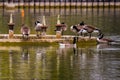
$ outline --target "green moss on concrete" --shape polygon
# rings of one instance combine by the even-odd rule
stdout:
[[[95,46],[97,43],[98,42],[94,39],[86,40],[82,39],[84,40],[79,40],[81,41],[77,42],[77,46],[79,47],[90,46]]]
[[[47,46],[45,47],[49,46],[53,45],[51,46],[57,46],[57,43],[55,42],[0,42],[0,46]]]

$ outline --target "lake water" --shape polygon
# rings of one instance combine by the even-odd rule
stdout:
[[[109,45],[105,44],[101,44],[94,46],[87,46],[74,48],[72,47],[68,47],[64,48],[57,46],[56,47],[51,45],[48,47],[43,46],[45,45],[37,46],[2,46],[0,44],[0,80],[120,80],[120,44],[119,42],[116,44]],[[10,13],[13,13],[13,20],[15,23],[15,33],[20,33],[20,27],[23,22],[31,28],[31,33],[35,34],[34,27],[34,23],[37,19],[38,20],[42,21],[42,16],[45,15],[46,17],[46,22],[49,26],[48,31],[47,29],[47,34],[55,34],[54,30],[57,18],[57,15],[60,14],[61,16],[60,18],[61,22],[66,22],[68,26],[68,30],[63,34],[71,35],[75,34],[74,33],[70,31],[69,27],[72,25],[77,24],[83,21],[87,24],[93,25],[101,29],[105,35],[105,37],[111,38],[116,40],[120,40],[120,9],[61,9],[46,9],[48,10],[40,9],[35,10],[33,9],[25,9],[25,14],[24,21],[21,17],[21,15],[20,10],[16,10],[12,11],[4,10],[1,9],[0,18],[0,32],[1,34],[8,33],[8,28],[7,24],[9,21],[9,17]]]
[[[89,46],[74,48],[69,48],[71,47],[63,48],[50,46],[48,47],[40,46],[34,47],[36,46],[22,46],[24,47],[16,46],[8,46],[10,47],[2,46],[0,48],[0,79],[3,80],[119,80],[120,78],[120,45],[112,45],[102,44],[100,45],[93,46]]]

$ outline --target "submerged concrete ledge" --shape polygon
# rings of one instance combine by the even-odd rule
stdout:
[[[9,38],[9,35],[7,34],[0,34],[0,43],[17,43],[24,42],[28,43],[26,42],[31,43],[29,42],[34,43],[40,43],[45,42],[46,44],[46,42],[50,43],[54,42],[52,43],[56,42],[60,42],[67,41],[71,43],[72,43],[74,35],[64,35],[60,37],[59,37],[55,35],[46,35],[38,37],[34,34],[30,34],[29,38],[27,39],[23,39],[22,35],[20,34],[14,34],[14,37],[13,38]],[[89,42],[91,43],[92,42],[96,43],[96,37],[91,37],[91,39],[89,39],[89,37],[76,36],[78,37],[78,42],[84,43]]]

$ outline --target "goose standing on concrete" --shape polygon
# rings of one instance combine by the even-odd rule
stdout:
[[[58,15],[57,20],[56,28],[55,31],[60,31],[63,36],[63,32],[67,30],[67,26],[63,21],[61,24],[60,19],[60,15]]]
[[[71,30],[78,33],[79,35],[80,33],[82,37],[83,33],[85,34],[88,33],[89,34],[89,38],[91,38],[91,34],[94,33],[98,33],[96,34],[101,35],[101,30],[100,30],[97,28],[89,25],[85,25],[84,22],[81,22],[81,23],[77,25],[71,26]]]
[[[83,32],[82,28],[83,30],[83,26],[78,25],[74,25],[70,27],[71,30],[79,35],[81,35],[81,37],[84,33],[84,37],[87,32],[85,29]]]
[[[80,32],[84,32],[85,31],[89,34],[89,38],[91,38],[92,33],[98,33],[96,34],[101,35],[102,34],[100,29],[97,28],[89,25],[84,25]]]
[[[40,34],[41,36],[41,26],[43,26],[43,25],[40,21],[36,21],[35,23],[35,27],[36,35],[38,38]]]
[[[43,17],[42,24],[40,21],[36,21],[35,24],[35,30],[37,34],[37,38],[38,37],[41,35],[46,35],[46,31],[48,27],[46,24],[45,17],[44,15]]]
[[[30,32],[30,28],[27,26],[23,24],[21,28],[21,32],[24,39],[28,39]]]

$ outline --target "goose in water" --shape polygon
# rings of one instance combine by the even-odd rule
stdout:
[[[118,42],[116,41],[111,39],[103,38],[104,36],[104,34],[102,34],[97,38],[97,42],[100,43],[105,43],[110,44],[114,42]]]

